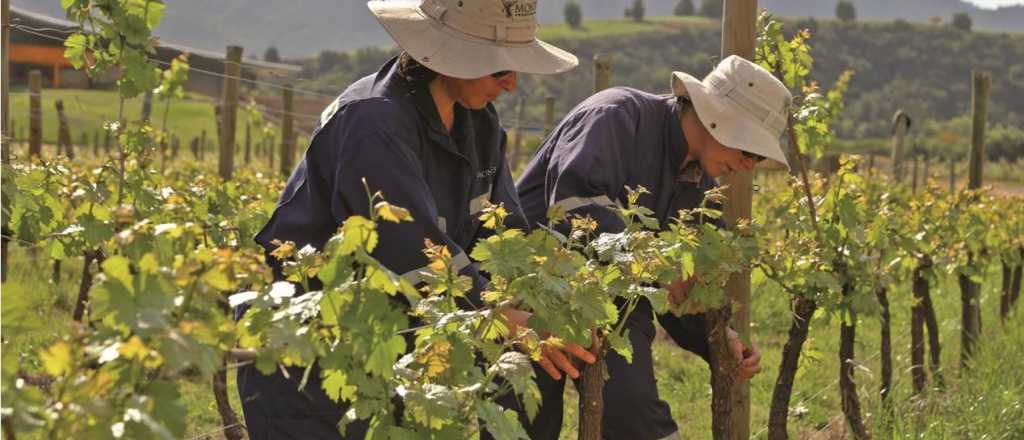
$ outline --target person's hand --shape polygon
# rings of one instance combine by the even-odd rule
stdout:
[[[728,327],[727,334],[728,344],[730,351],[738,362],[738,367],[736,370],[736,378],[743,380],[749,380],[761,371],[760,363],[761,355],[756,344],[752,340],[750,349],[745,347],[738,334],[732,329]]]
[[[694,275],[685,280],[679,278],[668,286],[668,299],[671,304],[677,306],[685,302],[698,279],[697,275]]]
[[[561,341],[548,335],[542,335],[540,345],[541,356],[537,363],[555,380],[561,380],[563,373],[574,379],[578,378],[580,373],[571,358],[574,358],[589,364],[594,363],[596,359],[593,353],[575,343]],[[518,336],[529,331],[526,323],[532,313],[515,309],[507,308],[502,311],[509,324],[511,334]],[[520,350],[524,347],[519,344]]]

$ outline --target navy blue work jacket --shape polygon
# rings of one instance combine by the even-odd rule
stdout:
[[[705,191],[718,184],[714,179],[701,173],[697,163],[683,164],[688,147],[680,125],[680,105],[674,96],[652,94],[630,88],[618,87],[599,92],[582,102],[569,113],[543,142],[516,185],[526,217],[531,226],[547,224],[546,214],[550,206],[559,205],[573,215],[588,215],[598,222],[598,232],[618,233],[624,229],[624,223],[608,207],[626,204],[626,187],[636,188],[642,186],[650,192],[639,197],[638,204],[652,210],[664,229],[669,225],[680,209],[693,209],[703,201]],[[707,353],[702,314],[680,320],[670,316],[661,316],[659,320],[679,345],[705,357]],[[564,222],[555,229],[566,234],[568,227]],[[645,313],[637,313],[640,320]]]
[[[476,111],[456,105],[454,126],[450,133],[443,125],[426,82],[411,82],[398,75],[396,59],[392,59],[377,72],[353,83],[322,114],[303,159],[293,172],[270,220],[254,239],[268,251],[273,250],[272,240],[292,240],[299,248],[308,244],[320,250],[349,215],[368,216],[370,208],[364,178],[371,192],[380,191],[387,202],[410,210],[414,222],[381,222],[378,226],[379,242],[372,255],[391,270],[416,283],[428,262],[423,252],[425,239],[447,246],[460,273],[472,278],[475,289],[468,296],[469,306],[480,306],[479,291],[488,282],[469,261],[468,253],[476,241],[487,236],[478,219],[486,200],[494,204],[503,203],[510,214],[506,221],[510,227],[524,227],[525,223],[505,156],[506,136],[492,104]],[[268,255],[268,260],[280,277],[280,264]]]

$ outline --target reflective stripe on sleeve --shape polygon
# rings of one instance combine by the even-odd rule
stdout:
[[[492,195],[493,189],[493,185],[491,185],[486,192],[478,196],[470,201],[469,206],[469,213],[472,217],[478,214],[484,209],[484,203],[490,200]]]
[[[566,212],[570,211],[589,205],[597,205],[609,208],[615,207],[619,205],[605,195],[593,197],[572,197],[561,200],[552,205],[562,208]]]

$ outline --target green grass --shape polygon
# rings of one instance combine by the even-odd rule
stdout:
[[[82,133],[88,135],[88,145],[91,150],[94,133],[98,133],[102,149],[104,121],[115,121],[119,113],[120,101],[118,91],[108,90],[60,89],[43,89],[41,107],[43,118],[43,144],[56,144],[59,124],[55,104],[56,100],[63,100],[72,142],[79,150]],[[192,138],[200,136],[205,131],[208,148],[213,148],[217,141],[217,132],[213,98],[189,93],[185,98],[171,101],[167,118],[167,130],[181,139],[183,149],[187,149]],[[10,100],[12,131],[18,141],[27,142],[29,127],[29,91],[25,89],[11,91]],[[138,119],[142,108],[142,97],[125,100],[124,107],[124,119],[130,121]],[[154,99],[151,117],[153,128],[161,129],[166,107],[165,101]],[[240,110],[237,119],[240,130],[235,136],[239,143],[244,141],[244,125],[247,119]]]
[[[642,22],[622,19],[592,20],[585,20],[580,28],[573,29],[564,23],[541,24],[539,38],[546,40],[560,40],[586,38],[595,38],[616,37],[647,33],[658,33],[671,32],[686,27],[714,28],[721,25],[719,21],[701,17],[651,17]]]

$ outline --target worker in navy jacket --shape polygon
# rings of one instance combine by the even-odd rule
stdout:
[[[555,205],[572,215],[588,216],[596,220],[599,232],[620,233],[626,225],[608,208],[625,204],[627,188],[645,187],[650,192],[640,196],[638,203],[651,211],[665,229],[681,209],[694,209],[702,203],[705,191],[717,185],[715,178],[731,172],[751,170],[760,159],[769,158],[787,165],[778,141],[784,127],[791,94],[769,72],[735,55],[726,59],[703,81],[678,71],[672,75],[673,95],[656,95],[629,88],[613,88],[597,93],[574,108],[545,139],[516,185],[524,212],[531,225],[547,225],[546,213]],[[651,346],[655,333],[651,305],[643,299],[627,321],[633,352],[632,363],[612,351],[607,358],[609,376],[604,392],[603,436],[609,439],[650,440],[680,438],[668,405],[659,397],[654,376]],[[547,368],[549,375],[537,377],[542,393],[541,416],[528,428],[532,439],[558,439],[561,426],[563,376],[558,369]],[[677,317],[669,313],[656,318],[677,344],[707,360],[708,343],[702,314]],[[731,328],[728,337],[731,351],[738,361],[737,377],[747,380],[760,371],[757,346],[745,347]],[[695,280],[678,280],[668,288],[671,302],[681,302]],[[560,232],[567,233],[568,226],[562,221]],[[579,372],[571,371],[568,375],[575,380]]]
[[[536,0],[422,0],[418,2],[372,1],[367,5],[404,51],[375,73],[356,81],[324,110],[303,159],[291,175],[272,217],[254,239],[270,253],[276,240],[293,242],[300,248],[307,245],[320,249],[350,215],[369,215],[368,192],[380,192],[389,203],[408,209],[415,221],[378,224],[379,242],[372,255],[388,268],[415,283],[428,262],[423,250],[425,238],[447,247],[459,272],[473,280],[474,288],[461,305],[468,308],[480,307],[479,293],[488,281],[470,262],[467,254],[483,233],[478,217],[486,202],[505,205],[510,227],[526,227],[505,155],[506,136],[491,102],[504,92],[515,90],[518,72],[548,74],[566,71],[577,65],[576,57],[536,39]],[[336,426],[348,405],[331,401],[321,388],[319,369],[314,367],[303,390],[299,391],[302,370],[264,375],[250,365],[238,369],[238,385],[250,439],[341,439]],[[361,439],[366,435],[367,420],[350,422],[344,438]],[[267,255],[276,277],[281,280],[280,262]]]

